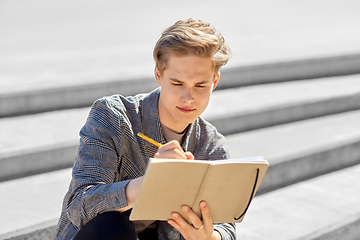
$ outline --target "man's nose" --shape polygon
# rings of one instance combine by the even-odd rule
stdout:
[[[184,91],[182,95],[182,101],[186,103],[192,103],[194,100],[194,94],[192,89],[188,89],[184,90]]]

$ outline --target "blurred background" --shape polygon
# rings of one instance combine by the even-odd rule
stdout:
[[[3,213],[0,217],[0,239],[51,239],[61,210],[61,203],[71,178],[70,169],[73,163],[78,143],[78,132],[85,121],[91,104],[100,97],[113,94],[131,95],[150,91],[157,86],[153,78],[154,62],[152,55],[153,48],[163,29],[181,19],[194,18],[209,22],[224,36],[232,51],[232,57],[222,71],[221,83],[213,95],[209,107],[203,116],[218,128],[226,137],[230,145],[232,158],[262,155],[269,159],[270,167],[244,222],[238,225],[238,236],[242,239],[338,239],[359,239],[360,223],[359,192],[348,189],[359,189],[360,135],[360,0],[301,0],[174,1],[140,1],[90,0],[86,1],[0,0],[0,203]],[[344,206],[349,206],[347,211],[339,211]],[[229,106],[230,101],[237,103]]]

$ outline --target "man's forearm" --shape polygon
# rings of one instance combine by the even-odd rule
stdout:
[[[126,187],[125,189],[127,202],[128,204],[127,206],[122,208],[116,209],[116,211],[124,212],[132,208],[133,208],[135,201],[140,189],[144,176],[137,178],[130,181]]]

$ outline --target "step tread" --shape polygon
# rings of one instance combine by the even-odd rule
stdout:
[[[338,97],[350,97],[360,92],[360,75],[349,76],[285,83],[271,85],[263,85],[259,86],[215,91],[212,96],[207,110],[204,112],[203,116],[210,121],[219,118],[226,118],[236,114],[240,116],[256,112],[260,112],[273,108],[281,108],[293,104],[301,105],[305,102],[317,102],[323,100],[332,99]],[[0,118],[0,128],[3,138],[0,139],[0,154],[4,154],[4,152],[12,152],[39,146],[55,144],[59,142],[74,141],[78,140],[78,133],[83,124],[85,123],[89,108],[64,110],[9,118]],[[233,102],[237,104],[228,104]]]
[[[360,90],[360,74],[346,76],[332,77],[306,80],[285,82],[283,83],[258,85],[238,88],[227,89],[219,91],[215,91],[210,100],[208,108],[204,111],[203,116],[210,119],[214,116],[217,116],[222,114],[226,116],[240,112],[247,112],[263,110],[271,108],[283,107],[301,103],[310,103],[326,99],[339,98],[345,96],[350,96],[359,94]]]
[[[226,138],[231,150],[231,156],[234,157],[261,155],[271,160],[273,164],[280,163],[286,159],[292,158],[301,154],[307,154],[307,155],[329,149],[331,149],[351,143],[360,141],[360,110],[356,110],[343,113],[330,115],[322,117],[304,120],[300,121],[251,131],[237,134],[227,135]]]
[[[60,170],[28,177],[2,182],[0,184],[0,206],[7,206],[2,209],[2,213],[0,216],[0,221],[2,225],[0,229],[0,235],[15,231],[19,229],[27,228],[31,226],[41,224],[50,220],[58,219],[60,216],[62,205],[62,201],[68,189],[71,178],[71,169],[63,169],[65,170]]]
[[[311,119],[257,130],[226,136],[227,141],[230,146],[230,154],[232,158],[237,158],[253,156],[263,156],[269,161],[270,165],[261,185],[259,191],[269,191],[320,175],[356,164],[360,164],[360,110]]]
[[[68,7],[71,3],[66,0],[62,6],[52,3],[42,6],[41,10],[23,1],[24,9],[19,9],[11,0],[1,5],[3,10],[1,32],[4,37],[0,39],[0,116],[4,117],[69,108],[89,106],[94,98],[115,92],[122,92],[128,94],[138,91],[149,91],[149,84],[137,81],[145,79],[156,85],[153,75],[154,65],[151,52],[162,30],[174,22],[164,23],[164,16],[149,16],[149,9],[154,7],[146,3],[145,9],[139,9],[137,5],[131,2],[125,4],[112,2],[100,6],[93,0],[87,5],[86,10],[97,14],[86,14],[80,20],[77,13],[85,10],[79,5]],[[232,50],[232,57],[222,73],[225,79],[230,80],[231,85],[243,83],[252,84],[327,76],[359,73],[360,54],[358,26],[359,16],[354,9],[358,9],[359,3],[343,4],[339,2],[330,5],[324,0],[320,0],[315,3],[296,2],[290,6],[281,1],[275,1],[269,5],[265,0],[260,4],[247,2],[245,9],[242,2],[229,1],[221,6],[207,6],[215,11],[222,12],[236,11],[226,15],[227,21],[222,17],[214,17],[211,10],[202,13],[202,17],[212,19],[210,22],[223,33]],[[134,17],[136,11],[138,21],[133,21],[131,26],[125,25],[121,26],[122,31],[113,31],[122,23]],[[169,6],[158,6],[162,11],[173,18],[173,11],[169,11]],[[180,4],[177,8],[179,13],[189,11],[187,7]],[[126,7],[127,11],[119,15],[112,10]],[[228,78],[225,72],[235,70],[237,73]],[[328,7],[320,13],[313,9],[322,9],[324,4]],[[238,17],[239,6],[246,10]],[[203,7],[198,3],[194,4],[194,9]],[[142,28],[143,21],[148,22],[148,27]],[[68,17],[62,21],[57,21],[63,15]],[[254,12],[264,17],[254,18]],[[137,86],[122,83],[131,82]],[[224,80],[218,85],[227,84]],[[298,16],[307,16],[305,20]],[[340,15],[345,17],[333,18]],[[269,7],[274,10],[269,12]]]
[[[333,226],[342,226],[343,222],[352,219],[360,220],[360,192],[354,189],[360,189],[360,183],[359,179],[360,171],[360,164],[349,168],[348,168],[293,185],[262,195],[255,197],[243,222],[237,225],[237,231],[239,239],[272,239],[285,240],[302,238],[317,232],[321,232],[326,233],[326,229],[337,228]],[[358,233],[360,229],[351,229],[342,237],[347,240],[346,235],[354,232]]]
[[[240,125],[251,124],[258,120],[271,121],[276,118],[287,117],[297,112],[306,117],[305,113],[310,107],[302,107],[306,102],[310,102],[316,106],[311,111],[333,107],[327,102],[342,96],[340,103],[334,104],[347,106],[353,103],[360,104],[356,99],[360,98],[360,75],[301,81],[297,82],[241,88],[234,90],[222,90],[214,92],[209,107],[210,111],[202,115],[220,129],[222,124],[229,129],[236,128]],[[0,139],[0,159],[5,167],[0,170],[0,180],[6,180],[14,178],[71,166],[76,153],[79,137],[79,132],[86,120],[89,108],[62,110],[31,115],[7,118],[0,118],[0,131],[4,137]],[[247,107],[245,103],[250,99],[258,104]],[[348,126],[354,128],[354,120],[347,118],[343,121],[351,121]],[[236,99],[240,104],[228,104],[229,99]],[[265,92],[267,88],[272,94],[259,94],[258,90]],[[256,155],[268,153],[257,148]],[[339,120],[336,126],[345,125]],[[260,96],[254,101],[250,96]],[[349,135],[340,141],[348,141]],[[293,149],[289,148],[292,154],[297,146]],[[303,132],[307,131],[307,127],[303,127]],[[296,109],[287,106],[292,104]],[[280,149],[276,152],[287,152]],[[279,108],[284,111],[278,113]],[[270,155],[268,159],[274,159]],[[353,134],[357,135],[356,129]],[[241,108],[243,102],[245,106]],[[222,102],[223,107],[219,106]],[[227,109],[226,113],[222,110]],[[297,138],[304,135],[300,134]],[[302,144],[298,146],[307,146]],[[308,95],[307,99],[304,95]],[[246,152],[241,156],[245,156]]]
[[[86,8],[87,13],[92,12],[97,14],[82,14],[81,20],[77,15],[84,12],[83,6],[74,4],[70,1],[66,1],[61,5],[51,3],[43,5],[41,10],[23,1],[25,7],[20,9],[11,1],[5,1],[4,8],[2,31],[6,37],[0,40],[0,61],[4,65],[0,90],[27,87],[68,83],[75,81],[86,83],[90,81],[102,81],[125,75],[132,75],[147,72],[151,75],[153,71],[153,63],[151,51],[162,30],[174,22],[164,22],[164,16],[148,16],[149,10],[154,7],[145,2],[146,7],[140,8],[133,2],[119,3],[114,2],[100,5],[91,0]],[[234,56],[228,64],[245,65],[288,59],[302,59],[308,57],[360,52],[359,44],[360,36],[357,30],[360,17],[354,9],[359,9],[359,3],[353,1],[349,4],[335,2],[330,5],[324,0],[309,3],[295,2],[290,6],[282,1],[255,3],[247,2],[244,7],[242,2],[227,1],[223,6],[208,5],[209,11],[201,13],[203,18],[208,18],[228,40]],[[161,5],[155,9],[169,15],[168,19],[174,19],[173,6]],[[133,18],[136,12],[136,19],[131,26],[121,25],[123,31],[114,31],[121,23]],[[234,13],[226,15],[227,22],[212,15],[214,11]],[[186,12],[190,9],[177,3],[176,8],[181,12]],[[121,15],[112,10],[127,8]],[[322,9],[325,3],[328,7],[320,13],[313,9]],[[241,12],[241,18],[238,17],[239,7],[246,10]],[[254,12],[265,18],[253,18]],[[60,22],[57,20],[65,14],[67,18]],[[146,28],[142,28],[143,21],[149,23]],[[130,37],[124,36],[123,32],[130,32]],[[203,7],[194,3],[194,9]],[[30,35],[25,29],[33,29]],[[29,13],[36,13],[36,19]],[[268,8],[274,10],[269,13]],[[133,29],[143,29],[138,31]]]
[[[352,167],[335,172],[255,197],[243,222],[237,225],[237,234],[240,239],[289,239],[296,239],[320,231],[327,233],[323,229],[341,224],[343,220],[351,218],[360,219],[360,213],[360,192],[353,190],[360,188],[358,177],[360,173],[360,164]],[[28,228],[34,225],[41,227],[41,223],[52,221],[60,216],[63,197],[67,190],[71,175],[71,168],[58,171],[0,183],[0,204],[6,207],[0,216],[0,220],[3,224],[0,233],[0,237],[5,234],[19,229]]]

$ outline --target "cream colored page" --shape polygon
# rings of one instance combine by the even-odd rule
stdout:
[[[205,200],[208,204],[214,222],[240,222],[244,218],[242,218],[237,221],[233,218],[237,218],[245,210],[250,198],[254,185],[256,177],[256,169],[260,168],[260,173],[258,178],[256,191],[260,183],[267,168],[267,164],[256,164],[246,163],[238,164],[230,163],[226,164],[212,165],[208,171],[209,176],[206,177],[206,183],[203,185],[199,195],[195,201],[193,206],[193,210],[198,213],[200,213],[198,206],[201,201]]]

